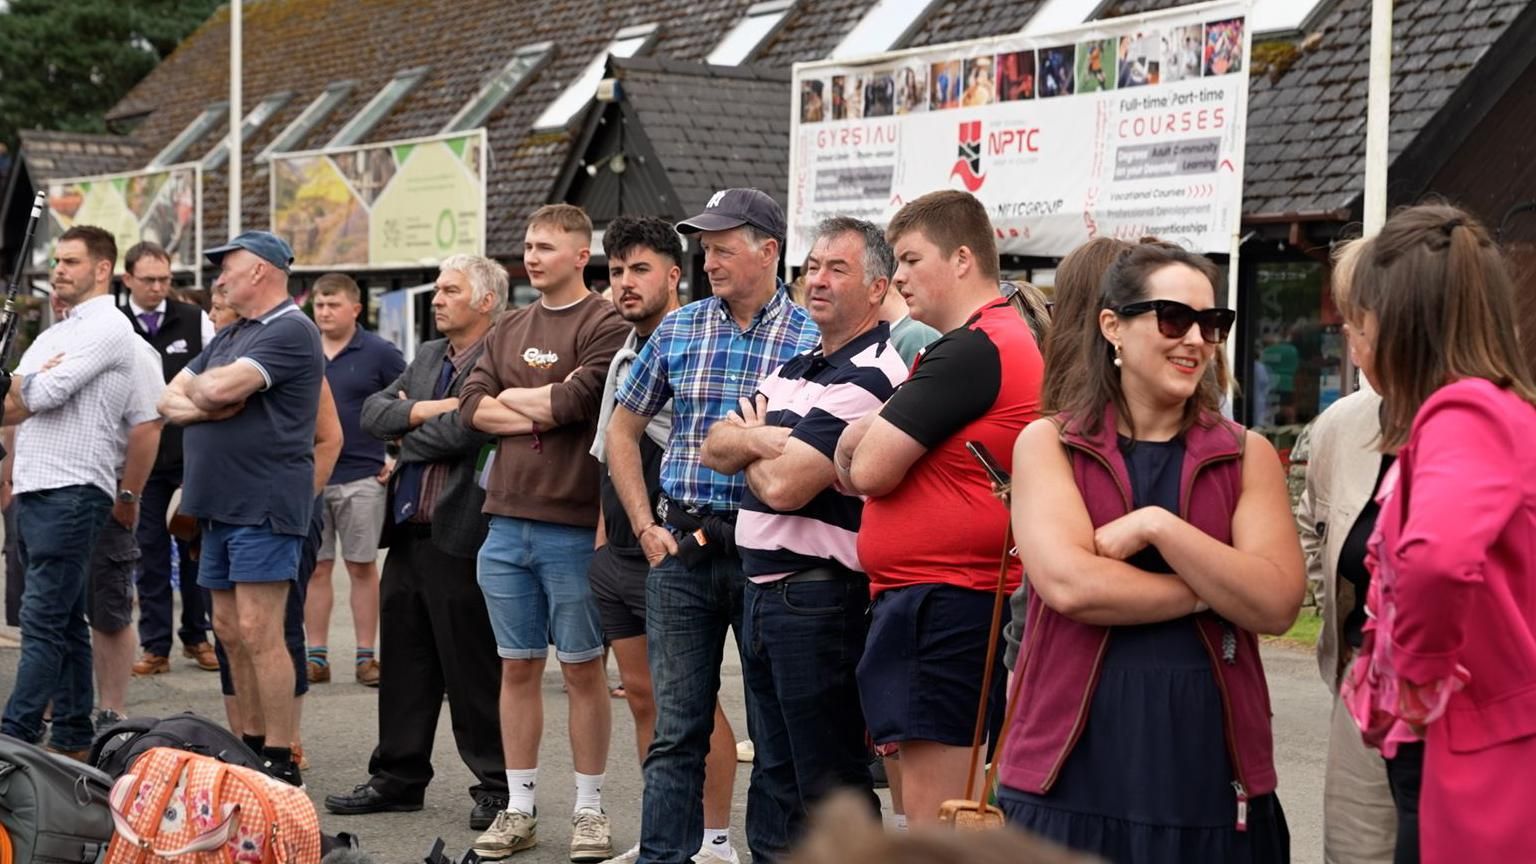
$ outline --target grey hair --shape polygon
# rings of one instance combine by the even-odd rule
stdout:
[[[863,266],[867,285],[881,278],[890,279],[896,268],[894,251],[887,239],[883,229],[868,221],[839,215],[823,220],[817,227],[814,242],[850,233],[861,236],[864,246],[864,257]]]
[[[471,303],[479,303],[486,294],[492,294],[495,300],[490,311],[493,316],[503,309],[507,303],[509,279],[506,269],[499,263],[487,257],[469,254],[455,254],[443,260],[439,266],[440,272],[453,271],[464,274],[472,288]]]

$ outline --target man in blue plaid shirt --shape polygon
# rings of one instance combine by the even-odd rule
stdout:
[[[727,626],[740,630],[744,579],[734,545],[734,520],[746,485],[743,475],[723,475],[701,466],[698,456],[709,427],[756,395],[756,386],[772,369],[817,344],[818,329],[776,276],[785,230],[783,211],[769,196],[755,189],[727,189],[712,196],[702,213],[677,225],[680,233],[697,234],[705,253],[705,269],[713,294],[669,314],[646,344],[620,387],[606,442],[611,478],[652,568],[646,584],[647,633],[657,715],[655,736],[645,763],[640,863],[681,864],[698,852],[707,860],[733,860],[732,847],[723,830],[699,847],[704,831],[702,804],[705,759],[712,728]],[[649,420],[670,398],[674,404],[674,422],[661,469],[662,501],[647,500],[638,443]],[[763,458],[771,458],[784,448],[788,428],[762,436]]]

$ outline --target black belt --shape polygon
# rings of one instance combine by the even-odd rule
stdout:
[[[820,582],[841,581],[852,578],[860,578],[864,575],[837,565],[823,565],[802,570],[789,574],[776,582],[776,584],[805,583]]]

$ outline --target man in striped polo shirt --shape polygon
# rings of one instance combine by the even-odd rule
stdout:
[[[838,218],[821,223],[805,270],[809,313],[820,329],[822,344],[790,360],[763,379],[755,397],[712,428],[702,451],[703,464],[724,474],[744,471],[747,484],[735,531],[745,577],[741,658],[756,755],[748,797],[747,836],[754,861],[772,861],[783,855],[801,833],[807,809],[834,788],[856,787],[876,811],[855,672],[867,635],[868,585],[855,551],[863,502],[836,489],[833,456],[839,436],[849,424],[880,408],[907,374],[880,314],[895,259],[881,229],[860,219]]]

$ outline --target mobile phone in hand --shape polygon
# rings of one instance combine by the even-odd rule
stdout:
[[[984,469],[994,485],[1001,488],[1006,487],[1010,481],[1010,475],[996,460],[985,445],[978,441],[966,441],[965,447]]]

